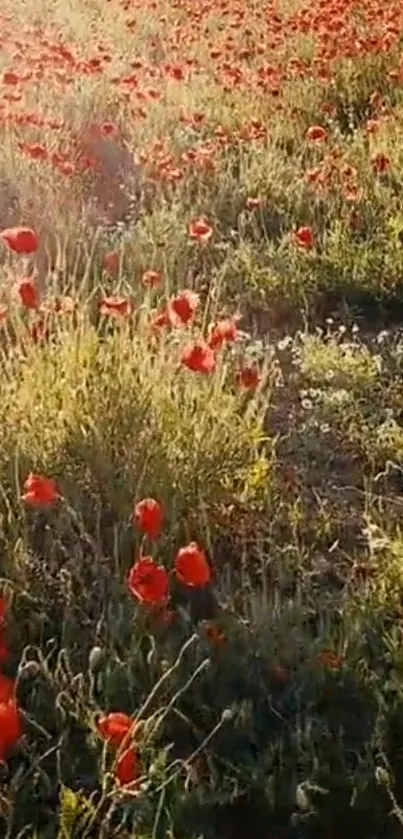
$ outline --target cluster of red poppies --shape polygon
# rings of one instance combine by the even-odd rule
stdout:
[[[97,727],[99,732],[115,752],[115,774],[116,778],[121,785],[127,785],[137,781],[141,773],[141,766],[138,748],[133,741],[134,734],[137,727],[136,721],[124,713],[120,712],[112,712],[103,716],[98,720]]]
[[[181,350],[180,363],[190,371],[206,374],[214,373],[217,365],[217,352],[226,345],[236,341],[238,334],[237,317],[222,319],[208,327],[208,340],[201,337],[189,341]],[[38,314],[38,319],[31,324],[30,331],[32,339],[36,342],[46,341],[50,335],[46,317],[49,313],[70,314],[76,309],[75,301],[70,298],[57,298],[53,304],[48,300],[42,301],[35,275],[19,278],[17,289],[21,303],[26,309]],[[194,320],[199,302],[199,295],[191,289],[183,289],[173,296],[159,309],[150,311],[150,331],[153,336],[159,335],[164,328],[176,329],[190,325]],[[0,239],[14,252],[24,256],[35,253],[39,246],[39,238],[33,229],[23,227],[4,229],[0,234]],[[130,296],[114,295],[102,296],[99,302],[100,315],[121,319],[126,319],[132,316],[136,307],[134,300]],[[251,364],[244,362],[237,372],[237,381],[241,388],[252,391],[256,390],[261,380],[261,371],[256,363]],[[213,234],[213,228],[204,217],[191,222],[188,234],[202,245],[207,245]],[[112,276],[117,276],[121,268],[121,258],[117,251],[108,251],[103,257],[103,269]],[[150,269],[143,273],[142,280],[144,286],[150,288],[159,288],[163,281],[159,272]],[[0,323],[7,319],[7,307],[3,305],[0,308]],[[310,247],[305,235],[303,246]],[[298,240],[302,244],[301,231]]]
[[[7,604],[4,598],[0,598],[0,762],[4,762],[8,757],[12,749],[20,739],[23,731],[21,714],[19,710],[16,698],[15,684],[15,680],[8,677],[4,674],[1,668],[9,658],[9,651],[6,636],[6,624]]]

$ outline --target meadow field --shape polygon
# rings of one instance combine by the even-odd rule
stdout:
[[[403,3],[397,0],[1,0],[0,22],[0,839],[393,839],[403,837]]]

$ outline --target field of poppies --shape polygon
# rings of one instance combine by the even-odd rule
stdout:
[[[2,0],[0,16],[0,837],[11,839],[395,839],[403,836],[403,6],[396,0]]]

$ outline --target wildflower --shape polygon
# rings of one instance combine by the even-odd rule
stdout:
[[[141,773],[141,768],[139,756],[137,749],[129,742],[136,728],[136,722],[123,712],[112,712],[98,719],[97,727],[100,733],[108,743],[112,745],[117,751],[115,770],[116,777],[120,785],[126,785],[131,783],[137,779]]]
[[[61,497],[56,481],[52,478],[37,474],[30,473],[24,483],[24,493],[21,499],[31,506],[36,507],[49,507],[56,503]]]
[[[235,319],[227,318],[219,321],[214,325],[210,325],[209,346],[213,349],[218,349],[225,343],[235,341],[238,334],[237,323]]]
[[[162,565],[158,565],[151,556],[143,556],[137,561],[129,572],[128,585],[130,592],[142,602],[150,606],[162,605],[167,601],[169,594],[169,577],[167,571]]]
[[[141,766],[138,751],[132,746],[129,748],[124,750],[122,754],[118,755],[116,763],[115,773],[119,784],[123,786],[131,784],[137,780],[141,774]]]
[[[199,340],[188,344],[184,349],[181,356],[181,363],[190,370],[195,372],[199,372],[207,374],[214,372],[216,364],[216,361],[214,353],[210,346],[203,341]]]
[[[250,365],[248,366],[244,366],[238,373],[237,379],[240,386],[248,390],[255,390],[258,386],[261,376],[259,368],[255,365]]]
[[[325,128],[319,125],[311,125],[308,130],[306,136],[309,141],[321,142],[327,139],[327,132]]]
[[[143,273],[142,277],[142,281],[143,285],[152,288],[159,288],[162,284],[162,277],[160,272],[152,270],[148,270]]]
[[[36,283],[33,278],[28,277],[20,280],[18,284],[18,294],[23,305],[28,309],[37,309],[39,304],[39,291]]]
[[[194,292],[188,289],[184,289],[169,300],[167,310],[169,321],[172,326],[179,326],[187,324],[194,318],[199,301],[199,296]]]
[[[118,252],[114,251],[109,251],[104,254],[103,259],[102,265],[104,270],[112,276],[116,276],[119,271],[120,257]]]
[[[166,308],[160,311],[155,309],[150,312],[150,327],[151,331],[154,335],[158,335],[163,328],[169,326],[171,322],[168,309]]]
[[[133,302],[130,298],[122,296],[106,296],[100,301],[99,306],[100,313],[103,315],[107,315],[115,317],[126,317],[131,315],[133,311]]]
[[[248,197],[246,201],[246,208],[250,211],[257,209],[259,209],[262,205],[262,199],[258,198]]]
[[[163,507],[159,502],[152,498],[145,498],[136,504],[134,512],[134,520],[136,525],[151,539],[157,539],[161,532],[164,514]]]
[[[110,713],[102,717],[98,720],[97,727],[104,739],[116,746],[119,747],[128,736],[129,732],[135,729],[135,722],[127,714],[120,712],[110,712]]]
[[[306,250],[314,248],[315,242],[314,235],[311,227],[304,226],[299,228],[298,228],[294,235],[295,240],[298,245]]]
[[[189,544],[179,549],[175,559],[175,568],[178,579],[187,586],[194,587],[201,587],[206,585],[210,582],[211,576],[211,570],[204,552],[194,541]]]
[[[27,254],[35,252],[38,248],[39,244],[39,237],[31,228],[23,227],[14,227],[3,230],[0,234],[0,237],[9,247],[13,251],[20,254]]]
[[[391,159],[386,153],[379,152],[372,155],[371,160],[371,164],[372,168],[375,173],[382,174],[390,171],[391,167]]]
[[[5,700],[0,699],[0,761],[4,761],[7,757],[9,752],[22,736],[22,719],[16,701],[12,697]]]
[[[208,243],[212,237],[213,233],[213,229],[211,225],[205,217],[201,217],[195,220],[190,223],[189,228],[189,233],[192,238],[204,244]]]

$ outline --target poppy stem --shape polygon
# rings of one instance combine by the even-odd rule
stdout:
[[[180,651],[176,660],[173,664],[162,676],[158,681],[136,715],[136,723],[142,718],[155,697],[159,689],[168,678],[172,675],[182,662],[183,657],[187,651],[198,639],[198,635],[194,633],[183,646]]]
[[[150,741],[165,718],[172,709],[180,696],[186,692],[196,678],[205,670],[210,666],[210,659],[208,658],[202,661],[186,682],[174,695],[166,707],[162,711],[155,725],[149,734],[147,734],[146,742]],[[155,716],[157,716],[159,712],[157,710]]]

